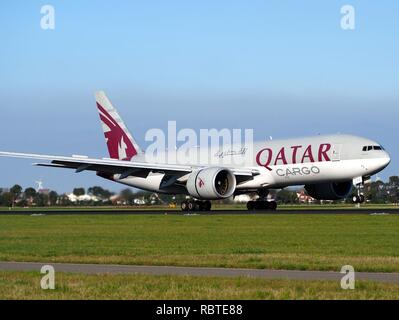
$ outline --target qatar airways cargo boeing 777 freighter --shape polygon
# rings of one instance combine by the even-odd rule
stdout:
[[[46,160],[50,162],[34,164],[40,166],[73,169],[77,172],[94,171],[100,177],[130,186],[158,193],[190,195],[192,200],[183,201],[181,205],[183,211],[211,210],[211,200],[219,200],[242,194],[256,193],[260,197],[255,201],[249,201],[247,205],[249,210],[265,209],[276,210],[277,202],[267,200],[268,190],[279,189],[295,185],[304,185],[309,195],[316,199],[333,200],[344,199],[350,194],[354,184],[359,189],[353,200],[358,203],[365,201],[360,188],[370,177],[384,169],[390,162],[390,156],[379,143],[365,138],[342,134],[289,139],[254,143],[250,148],[245,145],[227,147],[214,153],[218,159],[237,157],[247,157],[245,163],[240,165],[218,165],[196,162],[178,163],[149,161],[130,133],[116,110],[103,92],[96,92],[96,102],[105,136],[110,158],[96,159],[80,156],[69,157],[5,152],[0,152],[0,156]]]

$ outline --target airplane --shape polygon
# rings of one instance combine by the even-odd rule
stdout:
[[[244,194],[258,194],[258,199],[247,203],[247,210],[277,210],[277,201],[267,199],[270,190],[303,185],[310,196],[318,200],[336,200],[348,198],[355,186],[358,192],[353,198],[354,203],[362,203],[366,200],[360,190],[370,178],[388,166],[391,160],[388,153],[381,144],[366,138],[346,134],[320,135],[309,137],[258,142],[254,143],[252,147],[228,145],[213,153],[217,158],[249,157],[250,161],[244,165],[223,165],[217,166],[204,163],[162,163],[146,160],[146,155],[131,134],[117,111],[102,90],[95,93],[97,107],[109,154],[109,158],[96,159],[85,156],[59,156],[6,152],[0,152],[1,157],[23,158],[43,160],[49,162],[33,164],[38,166],[67,169],[74,169],[76,173],[93,170],[99,177],[136,188],[162,194],[182,194],[190,198],[181,203],[181,211],[211,211],[212,200],[221,200]]]

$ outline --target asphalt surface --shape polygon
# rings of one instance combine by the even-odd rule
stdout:
[[[0,215],[66,215],[98,214],[103,215],[139,215],[158,214],[163,215],[165,214],[180,215],[199,214],[204,215],[219,215],[250,214],[369,214],[399,214],[399,208],[384,208],[380,209],[360,208],[349,208],[313,209],[311,207],[298,210],[281,209],[276,211],[265,211],[261,210],[257,211],[235,210],[218,210],[203,212],[183,212],[180,210],[162,210],[158,209],[150,210],[125,210],[121,209],[111,210],[100,210],[96,209],[80,210],[55,210],[51,209],[47,210],[1,210]]]
[[[282,270],[239,269],[223,268],[183,267],[159,266],[138,266],[116,265],[71,264],[57,263],[47,263],[13,262],[0,262],[0,271],[35,271],[39,272],[44,265],[49,265],[53,266],[56,272],[78,273],[85,274],[135,274],[158,275],[173,275],[204,276],[227,277],[245,277],[269,279],[306,280],[321,280],[340,281],[344,275],[338,272],[310,271]],[[355,272],[355,280],[364,280],[388,283],[399,283],[399,273],[377,273]]]

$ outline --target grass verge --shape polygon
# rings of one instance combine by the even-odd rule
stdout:
[[[242,278],[197,277],[181,276],[157,276],[135,275],[84,275],[78,274],[56,273],[56,290],[41,290],[40,285],[41,274],[31,272],[0,272],[0,299],[115,299],[127,299],[152,300],[165,299],[169,300],[182,299],[226,299],[230,300],[241,299],[267,300],[276,299],[399,299],[399,285],[385,284],[370,282],[357,282],[355,290],[342,290],[338,282],[330,281],[307,281],[273,280]]]

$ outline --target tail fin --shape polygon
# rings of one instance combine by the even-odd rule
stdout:
[[[100,91],[95,93],[96,102],[100,117],[110,157],[110,158],[114,159],[130,161],[135,156],[142,153],[142,151],[123,122],[117,111],[113,106],[103,91]]]

